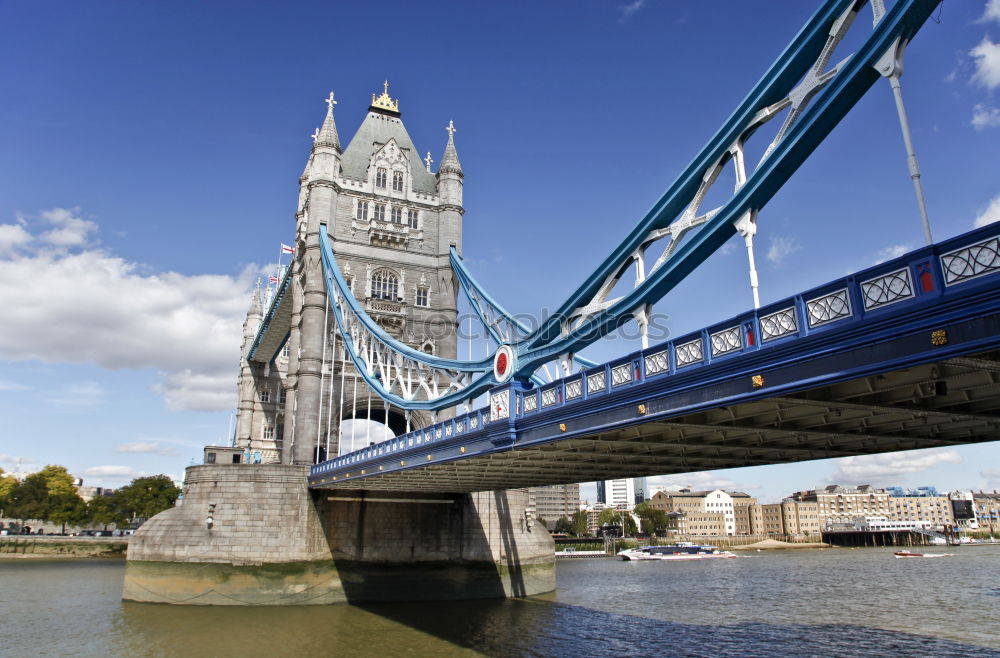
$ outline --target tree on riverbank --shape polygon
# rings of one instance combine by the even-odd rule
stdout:
[[[39,471],[31,474],[12,486],[8,498],[8,508],[6,512],[9,516],[21,520],[22,524],[29,519],[40,519],[62,524],[64,531],[66,523],[74,523],[85,520],[85,505],[77,493],[73,478],[64,466],[48,465]]]
[[[20,520],[22,528],[28,520],[33,519],[60,524],[64,534],[67,526],[85,526],[92,523],[101,525],[106,529],[111,523],[123,528],[137,520],[145,520],[174,505],[180,491],[166,474],[138,478],[110,495],[98,495],[87,504],[78,493],[73,478],[64,466],[49,465],[18,482],[0,470],[0,509],[7,516]]]
[[[576,536],[579,537],[589,536],[588,512],[580,510],[575,512],[572,518],[572,528],[571,533]]]
[[[0,518],[6,515],[5,510],[8,506],[10,493],[13,487],[17,482],[16,478],[10,475],[6,475],[3,469],[0,467]]]
[[[90,522],[96,525],[101,525],[103,530],[107,530],[109,525],[116,524],[117,516],[113,503],[113,495],[99,495],[91,499],[87,504],[87,511]]]
[[[145,520],[173,506],[181,491],[167,475],[152,476],[137,478],[127,485],[116,490],[112,498],[111,505],[115,520],[121,525],[140,519]]]
[[[651,536],[662,534],[667,530],[668,524],[668,518],[665,511],[654,508],[646,501],[635,506],[634,512],[639,517],[643,532]]]
[[[598,518],[598,525],[603,526],[617,526],[621,527],[624,523],[624,536],[634,536],[638,531],[635,521],[631,514],[627,511],[610,508],[602,510]]]

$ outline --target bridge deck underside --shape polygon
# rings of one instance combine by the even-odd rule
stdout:
[[[425,466],[401,472],[325,484],[321,488],[465,492],[743,467],[1000,440],[1000,350],[869,376],[861,377],[778,397],[755,400],[664,419],[651,419],[628,426],[513,450]]]

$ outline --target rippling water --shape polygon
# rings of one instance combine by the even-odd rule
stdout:
[[[742,559],[675,563],[578,559],[559,562],[557,592],[529,600],[284,608],[199,608],[120,602],[123,562],[90,561],[0,561],[0,655],[148,656],[323,655],[366,656],[620,656],[887,656],[1000,656],[1000,545],[954,548],[955,556],[929,560],[895,560],[888,549],[756,552]]]

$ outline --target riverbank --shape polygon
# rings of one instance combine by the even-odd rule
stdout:
[[[125,559],[129,537],[100,538],[96,537],[56,537],[44,536],[8,536],[0,537],[0,560],[13,560],[39,558],[76,558]]]
[[[750,550],[773,550],[796,549],[815,549],[832,548],[831,544],[820,542],[787,542],[776,540],[768,539],[751,544],[728,547],[731,550],[741,551]]]

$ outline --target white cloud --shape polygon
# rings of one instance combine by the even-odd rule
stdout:
[[[630,19],[634,14],[643,8],[646,4],[646,0],[634,0],[634,1],[620,7],[621,14],[620,21],[623,23]]]
[[[151,441],[137,441],[133,442],[129,442],[117,445],[114,449],[114,452],[123,453],[152,454],[156,454],[162,456],[176,456],[178,453],[176,449],[170,447],[162,446],[157,442]]]
[[[984,36],[983,40],[969,53],[975,60],[976,69],[971,80],[991,90],[1000,87],[1000,43],[993,43],[989,36]]]
[[[155,390],[163,394],[166,406],[171,410],[195,410],[210,411],[227,409],[233,406],[236,387],[236,370],[232,366],[227,369],[211,373],[198,372],[188,369],[175,372],[160,372],[162,382],[156,386]]]
[[[8,380],[4,380],[0,379],[0,391],[6,391],[27,390],[30,388],[25,385],[15,382]]]
[[[912,248],[908,245],[893,245],[880,249],[876,254],[874,264],[879,264],[900,256],[912,250]]]
[[[977,130],[982,130],[987,128],[1000,126],[1000,109],[980,103],[973,106],[973,116],[971,122],[972,126]]]
[[[132,467],[123,465],[100,465],[87,468],[75,473],[75,475],[84,479],[85,484],[91,485],[116,486],[121,486],[127,484],[132,480],[136,478],[146,476],[146,472],[137,470]]]
[[[755,486],[742,485],[715,472],[707,471],[701,472],[648,477],[647,482],[650,486],[665,486],[672,489],[689,488],[693,490],[706,490],[723,489],[728,491],[742,489],[759,488]]]
[[[0,338],[0,358],[12,360],[40,360],[45,362],[86,363],[109,369],[154,369],[162,378],[158,389],[171,409],[222,410],[235,403],[235,368],[239,358],[241,327],[249,301],[249,289],[258,269],[249,266],[239,276],[211,275],[184,275],[172,272],[146,274],[142,266],[99,249],[85,247],[97,225],[77,217],[77,210],[54,209],[40,214],[53,229],[37,237],[58,248],[0,256],[0,307],[7,309]]]
[[[370,442],[378,443],[393,437],[392,432],[384,425],[375,421],[369,421],[361,416],[365,413],[359,404],[358,419],[344,421],[341,428],[344,452],[360,449]]]
[[[985,481],[984,489],[989,490],[996,490],[1000,489],[1000,468],[994,468],[981,471],[979,474]]]
[[[57,405],[75,407],[84,407],[95,406],[103,403],[109,392],[96,382],[88,381],[68,384],[46,396],[46,401]]]
[[[0,453],[0,464],[5,464],[16,465],[20,464],[25,465],[38,463],[33,458],[3,453]]]
[[[12,254],[15,250],[31,241],[31,236],[20,224],[0,224],[0,256]]]
[[[768,260],[777,265],[778,265],[788,256],[801,248],[794,238],[778,236],[771,239],[771,243],[766,256]]]
[[[980,227],[995,222],[1000,221],[1000,193],[992,199],[991,199],[984,209],[978,214],[974,221],[974,227]]]
[[[92,232],[96,232],[98,226],[95,222],[78,217],[79,208],[68,209],[60,208],[54,208],[40,213],[43,221],[53,227],[40,235],[39,239],[60,251],[75,247],[82,247],[88,243]]]
[[[130,466],[118,465],[102,465],[87,468],[82,471],[81,475],[86,476],[109,477],[135,477],[140,473]]]
[[[1000,0],[987,0],[986,6],[983,15],[980,19],[981,22],[996,21],[1000,24]]]
[[[849,485],[868,484],[879,486],[896,484],[907,474],[925,471],[946,463],[962,463],[962,458],[955,450],[935,448],[930,449],[840,458],[835,460],[836,468],[828,480],[832,483]]]

